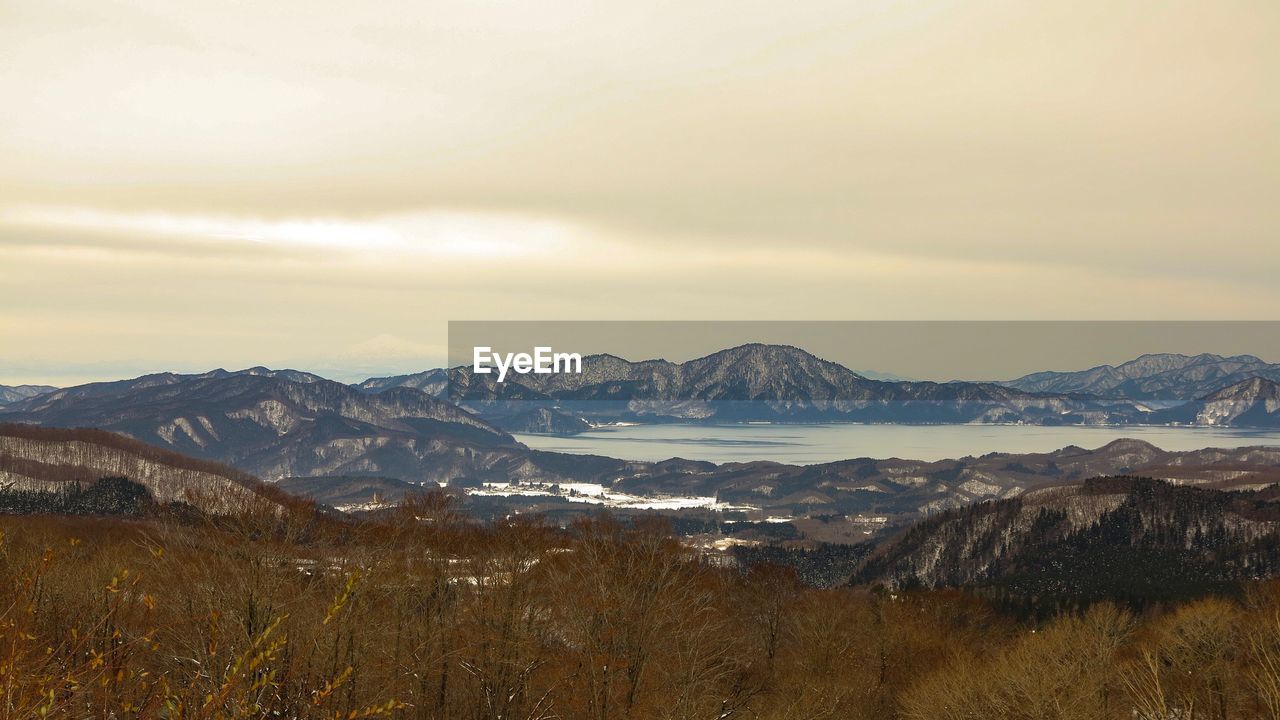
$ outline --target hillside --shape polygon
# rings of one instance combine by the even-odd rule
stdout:
[[[1240,580],[1271,577],[1280,573],[1280,486],[1239,492],[1178,486],[1144,477],[1094,478],[1079,484],[1035,490],[1022,496],[960,508],[923,520],[876,550],[856,575],[856,582],[882,583],[894,587],[988,587],[1014,595],[1047,601],[1088,602],[1100,599],[1178,600],[1221,589]]]
[[[1154,413],[1153,418],[1160,422],[1170,422],[1199,425],[1222,426],[1280,427],[1280,384],[1262,377],[1256,377],[1241,381],[1208,394],[1182,406]]]
[[[307,498],[343,511],[356,510],[371,507],[401,503],[408,492],[422,492],[422,486],[405,482],[394,478],[371,476],[326,476],[322,477],[287,477],[279,481],[276,486],[289,494]]]
[[[72,485],[92,486],[104,478],[125,478],[144,487],[154,500],[161,503],[185,503],[205,512],[222,513],[239,511],[250,507],[287,502],[289,497],[252,476],[225,465],[178,454],[116,434],[94,429],[60,429],[0,423],[0,489],[19,492],[62,492]]]

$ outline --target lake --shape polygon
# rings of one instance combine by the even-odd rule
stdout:
[[[559,436],[516,434],[516,438],[532,448],[566,453],[593,454],[632,460],[653,461],[676,457],[721,463],[760,460],[770,460],[794,464],[809,464],[861,457],[934,460],[997,452],[1020,453],[1047,452],[1071,445],[1092,449],[1121,438],[1140,439],[1167,450],[1191,450],[1209,447],[1235,447],[1255,445],[1280,446],[1280,431],[1178,427],[1051,427],[1004,425],[888,425],[830,424],[803,425],[765,424],[697,425],[668,424],[606,427],[573,436]]]

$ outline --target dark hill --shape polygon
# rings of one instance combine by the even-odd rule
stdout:
[[[1076,485],[1040,490],[1015,498],[979,503],[923,520],[877,549],[854,577],[858,583],[881,583],[895,588],[964,586],[986,588],[1000,596],[1037,599],[1042,608],[1112,599],[1138,605],[1155,601],[1174,601],[1225,590],[1242,580],[1280,576],[1280,487],[1248,491],[1227,491],[1175,485],[1142,477],[1095,478]]]

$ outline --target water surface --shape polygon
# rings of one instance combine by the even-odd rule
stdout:
[[[980,455],[991,452],[1026,453],[1051,451],[1070,445],[1093,449],[1120,438],[1137,438],[1167,450],[1191,450],[1209,447],[1280,446],[1280,431],[1264,431],[1178,427],[1050,427],[1003,425],[883,425],[827,424],[803,425],[769,424],[687,425],[672,424],[607,427],[572,436],[516,435],[517,439],[533,448],[568,453],[595,454],[632,460],[653,461],[675,457],[716,462],[771,460],[794,464],[810,464],[860,457],[932,460]]]

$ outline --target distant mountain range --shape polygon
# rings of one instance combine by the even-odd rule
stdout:
[[[1280,450],[1254,449],[1169,454],[1144,443],[1114,443],[1094,452],[1071,447],[1049,454],[1013,455],[999,454],[940,462],[858,459],[807,467],[766,462],[715,464],[675,459],[653,463],[533,451],[494,425],[422,390],[402,386],[371,393],[305,373],[254,368],[236,372],[222,370],[192,375],[166,373],[63,389],[23,400],[0,411],[0,421],[29,423],[50,427],[91,427],[113,431],[169,450],[224,463],[272,482],[285,477],[374,476],[418,484],[530,483],[547,487],[561,483],[592,483],[636,496],[699,496],[769,512],[800,513],[820,509],[843,514],[871,510],[896,513],[931,512],[978,499],[1010,496],[1044,484],[1140,470],[1156,477],[1185,477],[1186,469],[1203,465],[1236,467],[1246,477],[1257,477],[1280,465]],[[757,383],[748,390],[788,383],[811,385],[826,377],[829,388],[850,380],[838,366],[816,360],[779,380],[754,375],[769,368],[756,362],[718,362],[691,377],[707,398],[741,381]],[[1276,416],[1276,384],[1254,379],[1242,386],[1215,394],[1170,421],[1196,419],[1209,422]],[[984,392],[992,388],[927,384],[931,390]],[[1021,398],[1027,394],[999,387],[989,398]],[[897,392],[892,384],[863,381],[883,392]],[[602,383],[583,383],[588,393],[600,390]],[[794,357],[798,350],[783,349],[783,357]],[[542,499],[557,502],[555,492]]]
[[[752,421],[803,422],[1098,424],[1124,422],[1140,411],[1132,403],[1058,394],[1030,393],[992,383],[951,382],[947,383],[872,380],[795,347],[748,344],[682,363],[655,360],[632,362],[607,354],[584,357],[582,374],[521,375],[498,384],[493,375],[478,375],[466,366],[450,369],[450,399],[511,430],[527,430],[510,420],[536,406],[592,422],[729,422]]]
[[[890,373],[851,370],[790,346],[747,344],[683,363],[654,360],[632,362],[607,354],[587,356],[588,371],[578,376],[522,376],[504,390],[472,388],[477,382],[463,366],[447,370],[438,368],[410,374],[373,377],[354,385],[363,392],[375,393],[395,387],[410,387],[440,398],[449,395],[451,378],[464,383],[453,391],[474,397],[595,399],[700,400],[777,400],[849,398],[845,390],[859,380],[923,387],[935,384],[910,380]],[[1249,355],[1225,356],[1206,353],[1195,355],[1160,353],[1144,355],[1119,365],[1102,365],[1082,371],[1041,371],[1008,381],[943,383],[947,385],[1000,385],[1029,393],[1094,396],[1102,399],[1160,402],[1186,402],[1256,376],[1280,383],[1280,365]],[[60,389],[49,385],[0,385],[0,406]],[[322,378],[312,373],[256,367],[234,372],[311,382]],[[144,377],[157,384],[170,383],[192,376],[158,372]],[[109,382],[80,386],[98,391],[114,384]],[[217,369],[205,376],[233,373]],[[136,385],[142,378],[120,381]]]
[[[904,380],[880,372],[869,377],[791,346],[747,344],[683,363],[654,360],[632,362],[606,354],[585,357],[583,374],[517,375],[498,385],[492,375],[474,375],[467,366],[371,378],[353,386],[370,396],[394,388],[411,388],[464,407],[506,432],[570,433],[588,429],[592,423],[738,421],[920,423],[1137,424],[1183,423],[1272,427],[1278,424],[1268,411],[1254,412],[1198,413],[1191,405],[1234,385],[1237,406],[1243,393],[1266,397],[1267,391],[1244,382],[1256,378],[1280,383],[1280,367],[1253,356],[1149,354],[1116,366],[1104,365],[1077,372],[1037,372],[1011,381],[934,383]],[[250,375],[311,383],[325,379],[311,373],[257,367],[231,373],[222,369],[199,375],[160,373],[122,381],[89,384],[66,389],[65,397],[110,393],[120,386],[167,385],[198,378]],[[51,385],[0,386],[0,406],[15,405],[36,396],[57,393]],[[1183,405],[1178,412],[1157,414]]]
[[[991,453],[983,456],[933,461],[861,458],[804,466],[767,462],[715,464],[684,461],[657,463],[618,478],[612,487],[634,493],[713,496],[728,504],[759,507],[767,511],[797,514],[812,512],[846,515],[857,513],[928,514],[986,499],[1014,497],[1033,489],[1078,482],[1101,475],[1136,474],[1179,482],[1225,488],[1254,488],[1280,481],[1280,448],[1261,447],[1170,452],[1139,440],[1118,440],[1096,449],[1069,447],[1046,453]]]
[[[1078,373],[1039,373],[1005,383],[955,382],[944,383],[874,380],[790,346],[748,344],[682,363],[654,360],[631,362],[608,354],[584,357],[582,374],[520,375],[498,384],[492,374],[474,374],[469,366],[367,380],[358,387],[369,392],[401,385],[422,388],[448,398],[508,432],[575,433],[593,424],[621,422],[729,422],[752,421],[795,422],[1094,424],[1163,424],[1176,423],[1280,427],[1280,416],[1266,404],[1267,388],[1249,381],[1280,379],[1280,368],[1251,357],[1148,355],[1117,367],[1103,366]],[[1201,413],[1193,403],[1210,401],[1209,396],[1233,386],[1235,410]],[[1181,405],[1177,412],[1159,412]]]
[[[1081,393],[1107,398],[1146,401],[1184,402],[1199,398],[1226,387],[1257,377],[1280,383],[1280,364],[1272,364],[1250,355],[1226,357],[1207,353],[1193,356],[1165,353],[1145,355],[1117,366],[1103,365],[1086,370],[1073,372],[1037,372],[1002,384],[1028,392]]]
[[[1134,401],[1101,399],[1086,395],[1030,392],[990,383],[876,382],[791,346],[744,345],[681,364],[655,360],[633,363],[607,354],[584,358],[582,375],[526,375],[500,386],[466,368],[371,380],[354,387],[298,371],[261,368],[193,374],[159,373],[126,380],[88,384],[34,394],[0,408],[0,422],[110,430],[172,451],[227,464],[272,482],[287,477],[381,477],[413,484],[525,483],[545,487],[563,483],[589,483],[635,496],[694,496],[769,512],[933,512],[978,499],[1013,496],[1044,484],[1139,471],[1157,477],[1179,477],[1189,466],[1237,467],[1245,477],[1259,478],[1280,464],[1280,452],[1261,448],[1174,455],[1141,443],[1115,443],[1091,452],[1072,447],[1050,454],[996,455],[937,462],[859,459],[804,467],[765,462],[718,465],[677,459],[656,463],[534,451],[513,439],[509,430],[572,433],[603,421],[688,422],[748,420],[898,422],[1147,423],[1280,428],[1280,384],[1253,376],[1181,405],[1147,410]],[[1201,366],[1167,358],[1142,365],[1152,371]],[[462,407],[443,399],[445,377]],[[553,491],[533,504],[564,501]]]
[[[198,375],[158,374],[122,381],[77,386],[29,398],[0,409],[0,420],[60,427],[94,427],[113,431],[180,452],[227,463],[264,478],[275,479],[283,476],[378,472],[418,481],[447,480],[455,474],[472,475],[490,461],[489,450],[502,454],[524,450],[509,435],[444,401],[412,388],[395,388],[376,394],[365,394],[349,386],[305,373],[254,368],[238,372],[219,370]]]
[[[4,405],[22,400],[38,395],[54,391],[56,387],[44,385],[34,385],[27,384],[12,386],[0,385],[0,405]]]

